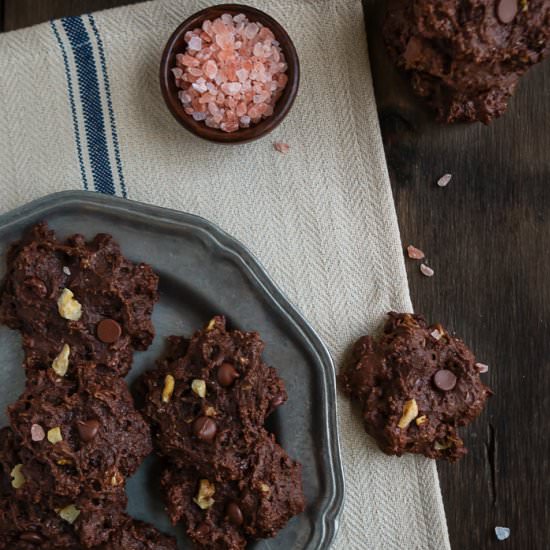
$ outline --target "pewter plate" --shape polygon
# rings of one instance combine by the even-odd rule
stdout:
[[[61,238],[79,232],[90,238],[99,232],[111,233],[120,244],[123,252],[130,260],[150,263],[160,277],[160,301],[153,314],[157,335],[148,352],[136,353],[133,368],[127,380],[130,384],[145,370],[152,367],[156,358],[162,353],[165,337],[172,334],[188,335],[216,314],[224,314],[231,326],[246,330],[258,330],[266,344],[264,356],[268,364],[275,366],[287,385],[289,401],[272,415],[267,425],[290,455],[302,463],[307,509],[274,538],[251,544],[253,549],[325,549],[329,547],[337,531],[344,490],[337,431],[334,367],[326,347],[298,311],[292,306],[251,253],[239,242],[208,221],[196,216],[104,195],[77,191],[58,193],[45,197],[0,217],[0,276],[4,276],[7,246],[21,236],[24,229],[34,223],[45,219]],[[151,455],[128,483],[129,511],[134,517],[153,523],[163,531],[177,534],[180,548],[190,548],[181,528],[173,529],[167,520],[158,488],[159,461]],[[5,407],[21,393],[24,382],[19,334],[1,326],[0,343],[2,358],[0,365],[0,425],[6,425]]]

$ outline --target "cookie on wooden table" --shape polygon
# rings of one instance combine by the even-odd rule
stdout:
[[[546,0],[389,0],[383,32],[388,50],[398,66],[409,75],[414,92],[425,99],[431,107],[437,110],[439,120],[448,123],[459,121],[479,121],[486,123],[503,114],[521,76],[533,65],[541,61],[550,51],[550,2]]]
[[[428,325],[423,316],[391,312],[380,338],[363,337],[355,344],[352,361],[339,377],[345,393],[361,403],[365,428],[386,454],[401,455],[406,452],[422,454],[430,458],[442,458],[455,462],[467,452],[456,428],[470,423],[480,414],[491,391],[480,379],[480,369],[473,354],[461,340],[451,335],[440,325]]]

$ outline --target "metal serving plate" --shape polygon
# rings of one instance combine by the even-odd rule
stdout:
[[[156,306],[153,317],[157,335],[149,351],[135,354],[134,366],[128,380],[130,384],[145,370],[152,367],[156,358],[162,353],[165,337],[172,334],[190,334],[216,314],[225,314],[231,327],[259,331],[266,344],[264,356],[267,363],[275,366],[286,384],[290,400],[270,418],[268,425],[289,454],[303,463],[303,477],[307,508],[303,514],[293,519],[274,539],[264,540],[250,546],[255,549],[324,549],[329,547],[336,534],[344,490],[337,432],[334,368],[328,351],[315,332],[284,296],[259,263],[245,247],[213,224],[200,217],[99,194],[75,191],[58,193],[45,197],[0,217],[0,276],[4,276],[7,246],[21,236],[24,229],[34,223],[45,219],[61,238],[77,232],[90,238],[100,231],[112,234],[130,260],[148,262],[160,276],[160,303]],[[181,548],[189,548],[181,529],[175,530],[169,525],[158,489],[158,461],[152,455],[128,483],[129,511],[133,516],[151,522],[165,532],[177,532]],[[0,366],[0,425],[6,424],[5,407],[19,396],[24,384],[19,335],[5,327],[0,327],[0,344],[2,359]]]

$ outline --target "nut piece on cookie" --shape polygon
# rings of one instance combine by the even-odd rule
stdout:
[[[351,362],[339,377],[345,393],[361,403],[365,428],[385,453],[399,456],[406,452],[422,454],[430,458],[441,458],[455,462],[467,452],[456,428],[470,424],[481,412],[487,399],[493,392],[481,382],[474,355],[460,339],[454,337],[438,324],[429,326],[422,316],[390,312],[381,338],[362,337],[355,344]]]

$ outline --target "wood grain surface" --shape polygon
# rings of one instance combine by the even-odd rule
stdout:
[[[430,279],[420,275],[417,262],[406,261],[412,297],[416,310],[454,330],[476,351],[479,360],[491,365],[486,380],[495,392],[484,415],[464,434],[471,453],[458,465],[438,465],[453,550],[515,549],[522,550],[547,550],[550,546],[550,105],[550,60],[536,67],[524,77],[506,115],[487,127],[479,124],[445,127],[434,123],[431,113],[410,93],[407,84],[389,63],[380,35],[381,4],[365,5],[371,62],[381,125],[404,246],[411,243],[425,250],[436,275]],[[126,0],[2,0],[0,22],[4,30],[11,30],[54,18],[131,3]],[[498,543],[493,532],[496,525],[511,527],[511,539]],[[454,176],[447,188],[438,188],[435,181],[446,172]]]

